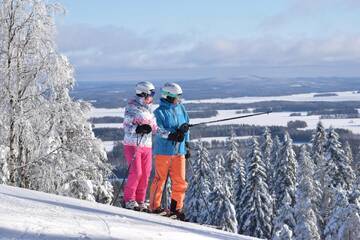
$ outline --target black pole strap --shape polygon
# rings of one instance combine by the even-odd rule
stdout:
[[[252,114],[235,117],[222,119],[212,121],[204,122],[193,124],[189,124],[189,127],[193,127],[201,125],[203,125],[207,124],[220,122],[232,120],[246,118],[256,116],[268,114],[272,112],[273,111],[266,111],[268,112],[263,112]]]

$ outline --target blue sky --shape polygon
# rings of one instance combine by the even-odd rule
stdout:
[[[58,0],[67,10],[67,15],[57,17],[59,31],[58,44],[61,51],[69,57],[82,78],[108,75],[105,79],[149,78],[190,77],[212,76],[225,77],[235,75],[259,74],[284,76],[319,75],[328,75],[349,76],[360,75],[360,27],[360,0],[256,0],[252,1],[230,0],[191,0],[173,1],[159,0],[125,1],[105,0]]]

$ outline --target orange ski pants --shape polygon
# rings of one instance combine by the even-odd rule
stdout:
[[[171,179],[172,185],[172,189],[171,198],[177,202],[176,209],[182,209],[185,196],[185,192],[187,188],[187,183],[185,177],[186,166],[185,165],[186,161],[184,155],[155,155],[155,175],[153,181],[151,185],[150,194],[150,209],[153,210],[159,208],[161,205],[161,201],[163,190],[168,174],[168,172]]]

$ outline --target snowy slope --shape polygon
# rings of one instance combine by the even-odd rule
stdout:
[[[253,239],[255,238],[245,237],[190,223],[186,223],[144,213],[135,212],[115,207],[59,196],[2,185],[0,185],[0,239],[101,239],[174,239],[185,240],[194,239],[198,240],[205,239]]]

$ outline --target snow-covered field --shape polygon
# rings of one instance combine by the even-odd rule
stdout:
[[[263,126],[286,126],[289,121],[301,120],[306,122],[308,126],[307,129],[315,129],[317,124],[320,120],[320,116],[315,115],[313,116],[306,116],[304,111],[301,116],[290,116],[291,112],[275,112],[267,115],[254,116],[254,117],[239,119],[228,121],[221,123],[214,123],[208,125],[229,124],[245,124]],[[335,128],[341,128],[348,129],[356,133],[360,133],[360,118],[354,118],[352,119],[321,119],[323,126],[327,128],[331,126]],[[217,116],[205,119],[191,119],[191,123],[196,123],[217,120],[224,118],[228,118],[236,116],[247,115],[245,114],[236,114],[236,110],[219,110]]]
[[[195,103],[218,103],[216,102],[225,103],[251,103],[255,102],[276,100],[293,101],[360,101],[360,94],[352,91],[348,91],[346,92],[332,92],[338,95],[336,96],[332,96],[314,97],[315,93],[288,95],[284,96],[262,97],[243,97],[235,98],[213,99],[183,101],[186,103],[194,102]],[[245,124],[263,126],[286,126],[289,121],[301,120],[306,122],[308,126],[306,129],[315,129],[318,122],[320,121],[320,116],[315,115],[313,116],[306,116],[305,112],[300,116],[290,116],[291,112],[277,112],[267,115],[255,116],[255,117],[240,119],[218,123],[211,124],[209,125],[228,124]],[[353,119],[321,119],[323,125],[327,128],[332,127],[337,128],[341,128],[350,130],[354,133],[360,134],[360,118],[355,118]],[[91,117],[117,116],[123,117],[125,108],[108,109],[97,108],[93,108],[88,116]],[[204,122],[228,118],[241,115],[235,113],[239,110],[218,110],[218,116],[207,118],[191,119],[191,123],[195,123]],[[121,128],[123,124],[115,123],[109,123],[105,124],[95,124],[95,128]],[[107,152],[113,148],[113,141],[105,142]],[[227,138],[216,138],[213,137],[209,138],[202,139],[208,141],[217,140],[223,140]],[[154,110],[158,105],[153,105]]]
[[[95,128],[122,128],[123,126],[123,124],[121,123],[102,123],[100,124],[94,124]]]
[[[140,239],[161,239],[188,240],[192,239],[196,240],[207,239],[227,239],[231,240],[242,239],[255,239],[248,237],[242,236],[190,223],[186,223],[144,213],[140,213],[120,208],[69,198],[12,187],[0,185],[0,240],[11,239],[33,240],[38,239],[54,240],[77,239],[129,239],[133,240]]]
[[[116,117],[123,117],[125,109],[123,108],[92,108],[88,115],[89,118],[97,118],[109,116]]]
[[[321,93],[315,93],[299,94],[279,96],[257,97],[247,97],[225,98],[217,98],[198,100],[187,100],[183,102],[188,103],[252,103],[266,101],[323,101],[337,102],[342,101],[360,101],[360,94],[352,91],[348,91],[344,92],[330,92],[338,95],[336,96],[328,96],[314,97],[314,95]]]
[[[220,123],[208,124],[210,125],[229,124],[245,124],[263,126],[286,126],[289,121],[301,120],[307,122],[307,129],[316,129],[316,124],[320,121],[320,116],[316,115],[310,116],[306,116],[305,112],[302,113],[302,116],[290,116],[291,112],[275,112],[268,115],[264,115],[256,116],[250,118],[238,119],[224,122]],[[352,118],[350,119],[321,119],[322,122],[326,128],[331,126],[335,128],[342,128],[350,130],[356,133],[360,134],[360,118]],[[236,116],[240,116],[243,114],[236,114],[237,110],[218,110],[218,115],[210,118],[205,118],[191,119],[192,124],[222,119]],[[96,116],[103,114],[110,114],[102,116],[119,116],[119,114],[123,114],[123,109],[108,109],[105,111],[102,109],[94,109],[91,115]],[[121,128],[123,124],[115,123],[109,123],[105,124],[95,124],[96,128],[108,128],[112,127],[117,128],[117,127]]]

